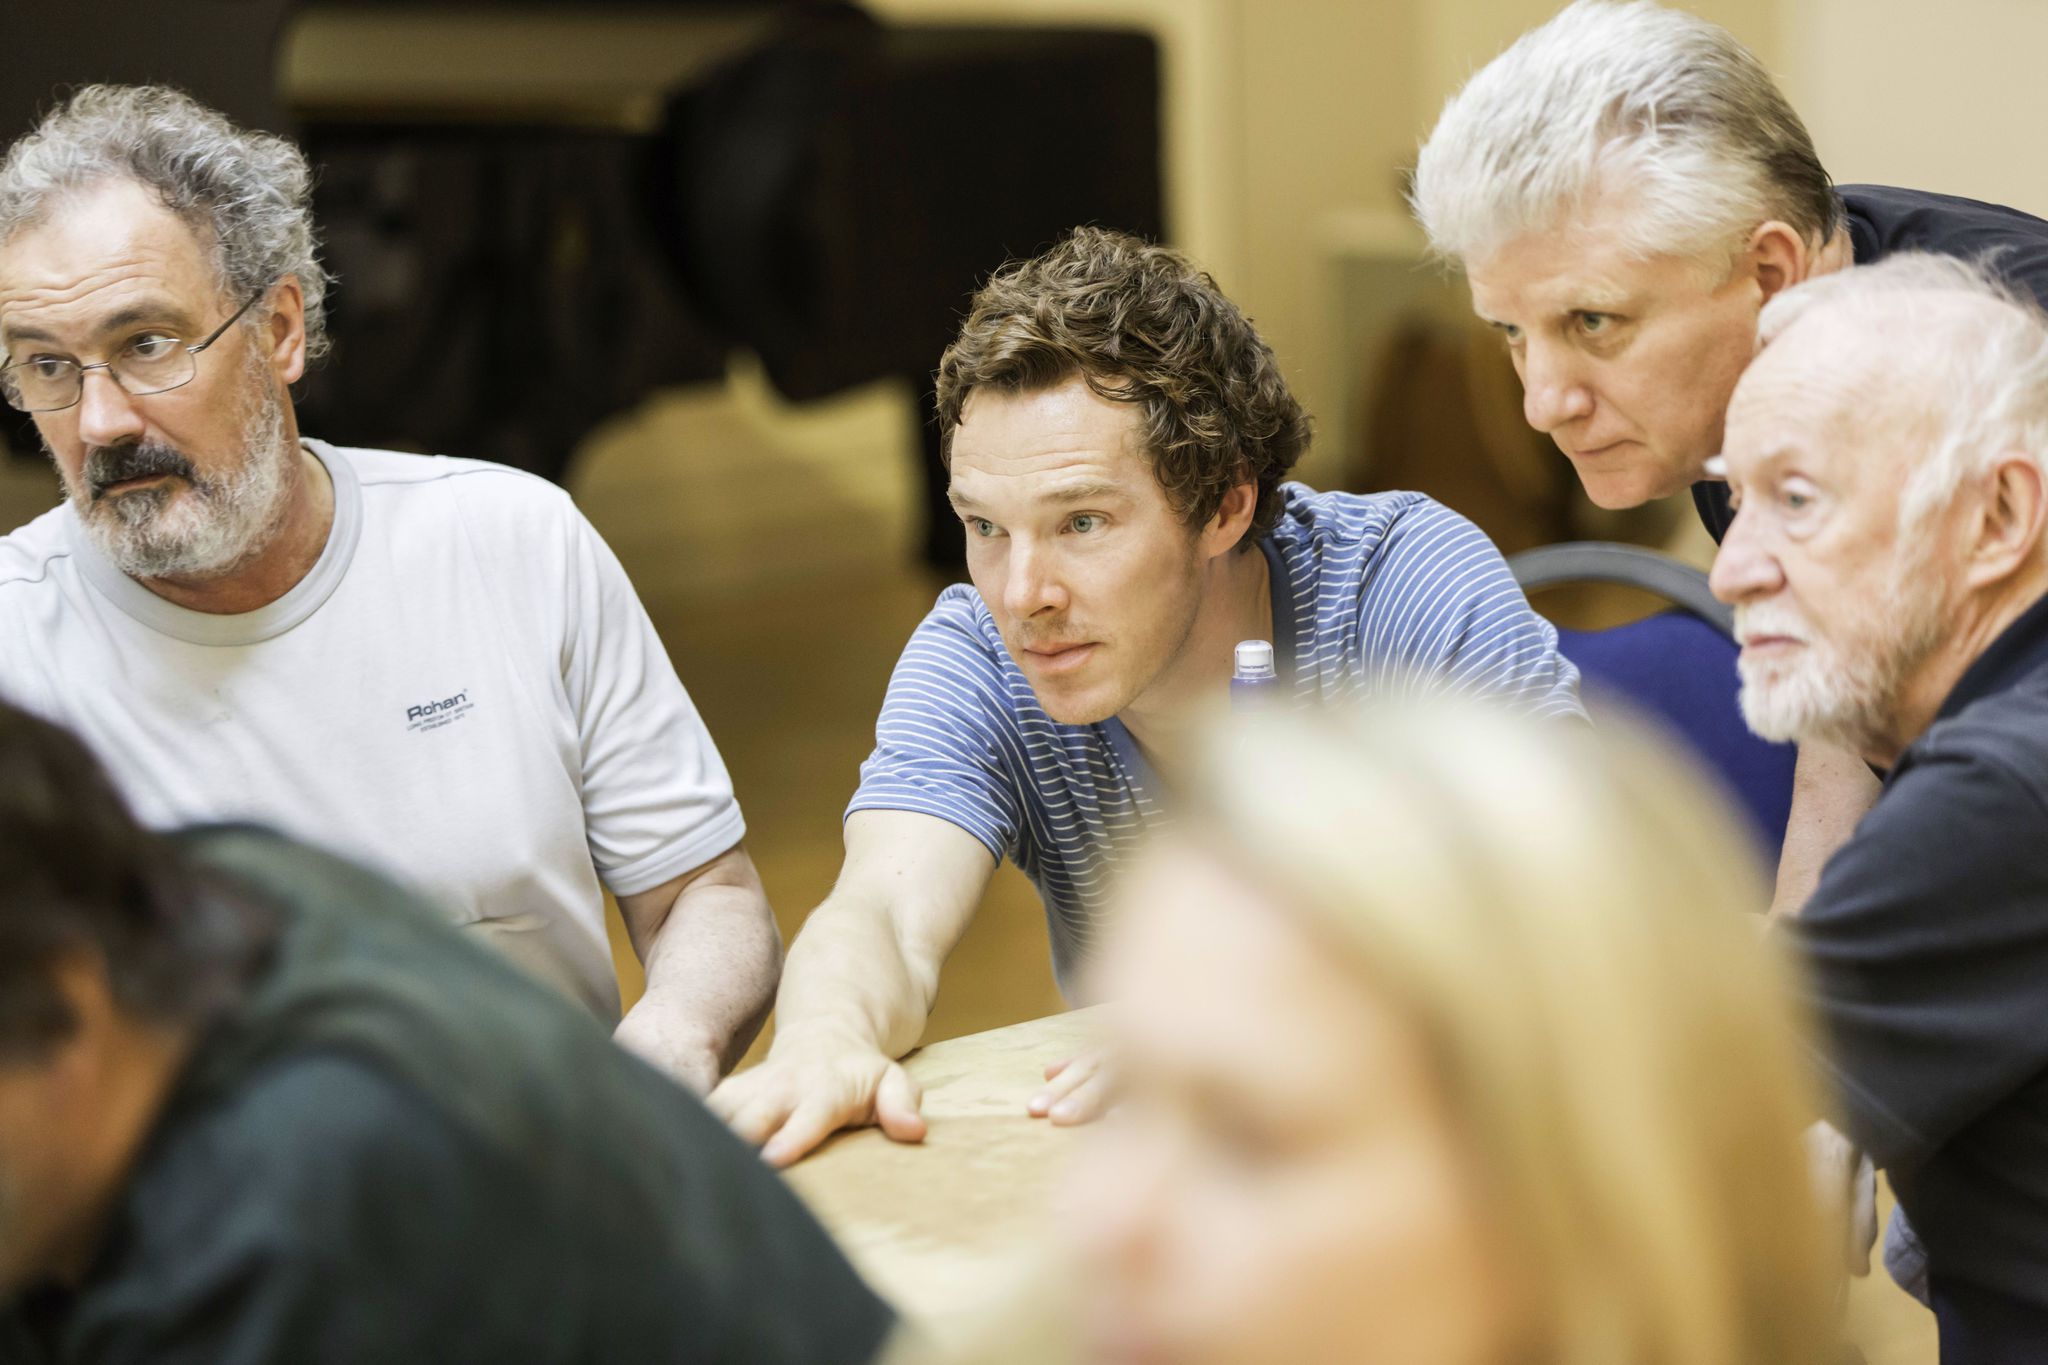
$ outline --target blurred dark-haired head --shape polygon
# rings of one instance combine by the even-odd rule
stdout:
[[[104,974],[113,1003],[140,1022],[173,1026],[194,1025],[234,996],[256,948],[243,908],[186,866],[171,841],[140,827],[92,754],[70,733],[0,702],[0,1060],[32,1059],[63,1040],[77,1024],[54,970],[61,961],[87,961]]]

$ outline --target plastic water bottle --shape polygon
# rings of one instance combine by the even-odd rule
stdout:
[[[1254,639],[1237,643],[1234,654],[1235,666],[1229,690],[1233,707],[1259,704],[1278,695],[1278,681],[1273,644],[1264,640]]]

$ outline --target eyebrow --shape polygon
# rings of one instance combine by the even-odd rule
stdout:
[[[1064,486],[1052,491],[1044,497],[1042,501],[1064,504],[1093,501],[1125,496],[1125,490],[1117,484],[1099,481]]]
[[[1567,295],[1561,295],[1567,302],[1544,301],[1541,306],[1547,315],[1554,318],[1564,318],[1579,313],[1610,313],[1627,309],[1633,301],[1630,292],[1620,286],[1604,283],[1596,283]],[[1518,325],[1497,318],[1481,308],[1474,301],[1473,314],[1488,327],[1502,329]]]
[[[1117,484],[1099,481],[1068,485],[1055,489],[1039,498],[1039,502],[1063,505],[1128,496],[1125,489]],[[979,506],[975,499],[950,484],[947,491],[948,499],[956,509],[966,510]]]
[[[1630,302],[1630,292],[1620,286],[1604,283],[1595,283],[1571,295],[1572,302],[1558,311],[1566,313],[1577,312],[1607,312],[1622,309]]]
[[[1781,441],[1766,447],[1751,462],[1752,467],[1744,482],[1753,482],[1780,472],[1785,466],[1798,463],[1804,452],[1790,443]],[[1725,473],[1729,483],[1736,482],[1731,473]],[[1725,454],[1721,457],[1724,462],[1724,472],[1726,458]]]
[[[94,335],[119,331],[143,322],[159,321],[183,333],[192,329],[192,319],[176,305],[168,302],[147,301],[125,307],[95,324]],[[18,327],[8,326],[0,330],[8,345],[20,342],[57,343],[61,340],[53,334],[33,326]]]

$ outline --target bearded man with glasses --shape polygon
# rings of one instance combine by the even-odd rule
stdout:
[[[150,825],[251,819],[377,866],[429,894],[452,918],[576,1001],[671,1074],[702,1093],[745,1048],[765,1016],[779,972],[780,946],[724,765],[617,561],[559,488],[488,463],[335,448],[298,433],[289,388],[324,345],[324,293],[303,156],[283,139],[245,131],[171,89],[105,86],[82,89],[0,159],[0,397],[31,416],[61,478],[64,505],[0,541],[0,695],[85,737]],[[623,1024],[602,914],[608,886],[648,967],[649,992]]]

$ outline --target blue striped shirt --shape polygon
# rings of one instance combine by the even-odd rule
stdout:
[[[979,595],[965,584],[948,587],[913,635],[894,671],[878,722],[876,743],[848,812],[885,808],[934,815],[974,834],[997,860],[1010,857],[1035,884],[1046,907],[1059,983],[1071,996],[1075,972],[1088,956],[1109,873],[1162,816],[1160,785],[1126,728],[1115,718],[1091,725],[1059,724],[1046,715]],[[1558,653],[1555,630],[1532,611],[1494,544],[1466,519],[1419,493],[1326,494],[1287,483],[1282,516],[1260,546],[1268,560],[1279,671],[1301,702],[1432,689],[1493,694],[1518,710],[1537,715],[1580,715],[1576,669]]]

